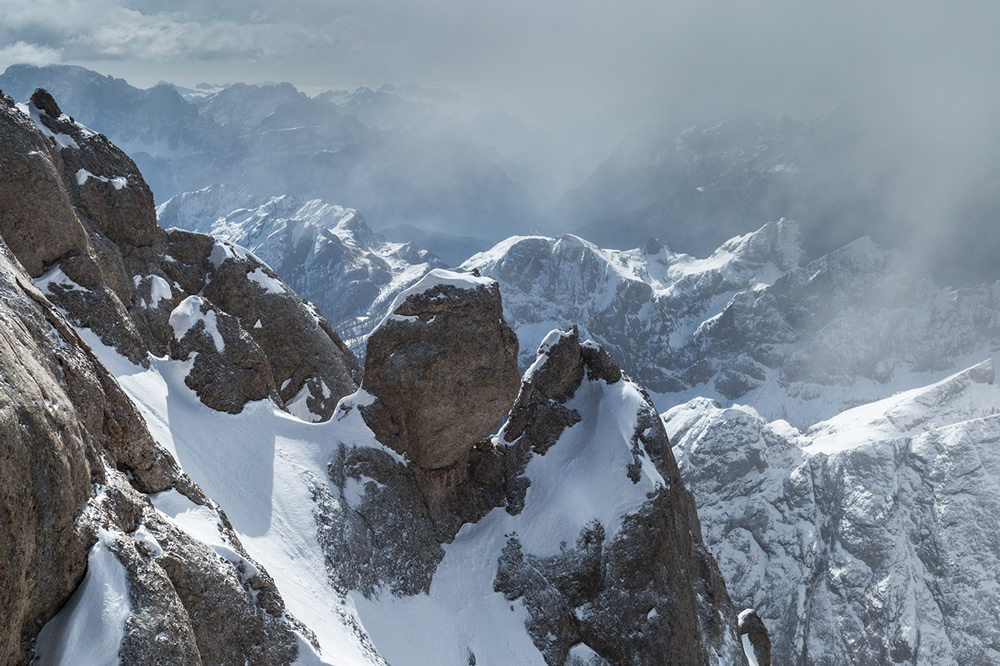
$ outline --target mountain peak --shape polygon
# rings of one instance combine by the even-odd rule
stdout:
[[[720,247],[721,251],[729,252],[743,260],[757,264],[772,263],[781,270],[790,270],[801,265],[804,256],[801,243],[801,232],[798,222],[782,218],[778,220],[766,223],[756,231],[729,240]]]

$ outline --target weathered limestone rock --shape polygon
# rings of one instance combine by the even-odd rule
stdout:
[[[0,155],[2,159],[0,171],[0,234],[32,277],[40,277],[46,265],[68,254],[83,251],[87,244],[86,231],[74,213],[68,193],[62,186],[62,170],[58,159],[53,159],[50,141],[35,129],[30,118],[14,109],[13,100],[4,96],[0,101]]]
[[[363,413],[382,443],[408,456],[419,467],[427,470],[446,468],[458,462],[494,427],[507,410],[518,390],[517,338],[503,319],[499,289],[495,282],[481,278],[456,284],[445,281],[458,274],[436,270],[402,296],[392,314],[368,338],[363,388],[377,398],[377,402]]]
[[[746,609],[739,614],[739,622],[738,629],[741,637],[746,636],[753,651],[758,666],[771,666],[771,643],[768,631],[762,620],[754,609]]]
[[[79,322],[88,321],[96,333],[137,361],[155,344],[165,349],[173,336],[144,339],[153,318],[136,325],[123,304],[144,307],[159,299],[168,307],[186,296],[157,266],[166,259],[155,251],[164,236],[150,217],[135,209],[153,205],[117,149],[64,116],[50,97],[37,93],[27,115],[0,96],[0,293],[0,551],[6,564],[0,568],[0,612],[5,617],[0,637],[0,664],[29,664],[38,630],[64,605],[87,571],[88,549],[98,540],[126,570],[132,608],[119,656],[127,663],[292,663],[297,652],[293,627],[308,637],[310,633],[285,614],[283,603],[266,571],[250,561],[225,518],[150,435],[142,416],[52,300]],[[146,494],[168,490],[216,513],[225,559],[162,520]],[[129,186],[140,185],[134,197],[123,197],[110,179],[103,194],[80,194],[93,178],[77,178],[74,168],[98,168],[98,163],[120,166]],[[223,334],[255,344],[233,316],[220,312]],[[37,287],[14,254],[21,254],[39,281]],[[205,345],[196,332],[176,344]],[[170,332],[168,316],[162,322]]]
[[[202,346],[187,383],[209,407],[237,413],[247,401],[269,397],[307,420],[328,420],[339,398],[354,391],[361,374],[356,360],[322,316],[279,281],[269,268],[245,250],[216,242],[209,237],[176,230],[166,232],[157,226],[152,195],[133,161],[108,140],[73,121],[44,90],[36,90],[25,115],[6,97],[0,106],[0,201],[0,233],[46,294],[78,326],[90,329],[105,343],[137,364],[148,365],[148,353],[184,358],[194,349],[177,349],[169,322],[176,308],[189,296],[199,296],[215,316],[228,343],[224,350]]]
[[[91,473],[87,438],[73,405],[44,360],[44,354],[33,339],[32,331],[11,308],[27,305],[15,282],[0,281],[0,467],[0,551],[4,562],[0,569],[0,608],[7,630],[0,632],[0,663],[22,663],[30,652],[30,641],[45,621],[55,613],[76,586],[86,566],[86,550],[93,539],[74,521],[90,493]],[[10,266],[6,248],[0,243],[3,254],[0,263]]]
[[[510,536],[499,562],[494,587],[512,601],[522,599],[530,615],[526,628],[548,664],[565,664],[571,647],[582,642],[608,664],[705,664],[714,662],[735,644],[735,619],[718,567],[702,542],[694,501],[682,485],[663,425],[650,399],[644,395],[632,440],[633,463],[624,472],[634,484],[639,478],[642,456],[649,456],[666,482],[637,510],[625,516],[618,532],[609,540],[601,523],[593,522],[581,531],[574,546],[565,545],[557,556],[538,556],[525,552],[517,535]],[[564,431],[581,419],[579,414],[565,405],[585,380],[614,384],[625,377],[604,349],[589,343],[581,344],[575,330],[550,334],[540,347],[538,360],[529,371],[502,435],[511,444],[506,456],[521,460],[521,470],[533,455],[545,455]],[[523,493],[510,510],[523,508]]]
[[[178,360],[187,360],[194,354],[193,366],[185,379],[185,384],[197,393],[203,403],[216,410],[239,414],[245,402],[264,399],[274,391],[274,382],[267,359],[261,349],[239,325],[235,318],[215,308],[211,302],[199,296],[188,296],[174,309],[168,320],[175,335],[168,348],[171,357]]]

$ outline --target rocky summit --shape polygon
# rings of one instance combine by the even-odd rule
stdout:
[[[69,303],[71,291],[95,295],[94,303],[125,312],[116,287],[125,295],[133,292],[121,269],[126,262],[114,238],[132,252],[144,254],[144,243],[156,240],[155,227],[136,231],[126,222],[152,200],[137,173],[108,142],[65,117],[50,97],[40,90],[27,108],[17,108],[9,98],[0,98],[0,160],[11,167],[0,172],[5,205],[0,210],[0,421],[0,540],[7,561],[0,574],[0,605],[6,619],[0,641],[0,661],[10,664],[63,663],[78,657],[65,639],[85,628],[69,609],[88,603],[104,607],[105,634],[117,640],[86,657],[101,662],[197,664],[241,660],[257,663],[289,663],[297,654],[297,634],[309,634],[287,611],[270,575],[248,555],[220,507],[205,495],[150,434],[142,415],[54,301]],[[88,178],[75,175],[88,167],[120,177],[135,187],[115,206],[109,201],[119,189],[108,179],[104,193],[80,193]],[[168,505],[198,513],[214,535],[208,542],[194,539],[168,519],[153,503],[170,512]],[[39,282],[59,289],[39,289],[28,270],[39,279],[67,262],[70,273],[92,280],[87,288],[66,278]],[[127,352],[137,329],[122,319],[120,343]]]
[[[497,424],[516,395],[519,382],[517,366],[518,340],[504,321],[499,289],[495,280],[437,270],[398,296],[390,313],[368,339],[363,388],[378,399],[363,412],[382,442],[409,457],[416,465],[429,470],[449,467],[465,456],[474,443],[485,436]]]
[[[477,274],[434,270],[395,297],[389,313],[370,337],[364,373],[328,322],[250,251],[207,235],[157,226],[150,191],[132,161],[101,135],[74,121],[41,89],[23,106],[0,95],[0,541],[9,564],[0,570],[0,605],[7,620],[0,636],[0,663],[67,663],[200,664],[743,664],[739,623],[718,568],[703,541],[693,499],[681,482],[664,428],[649,398],[600,345],[580,339],[575,329],[550,333],[524,377],[518,377],[518,340],[506,322],[498,284]]]

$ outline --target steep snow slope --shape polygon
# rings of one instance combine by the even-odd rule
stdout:
[[[273,574],[277,587],[282,593],[289,611],[316,633],[321,650],[319,657],[312,656],[310,646],[301,642],[299,663],[311,663],[372,665],[384,663],[361,627],[352,601],[329,583],[323,552],[317,541],[312,486],[326,483],[323,471],[339,436],[333,423],[309,424],[284,413],[268,400],[248,404],[238,416],[208,409],[183,382],[191,363],[151,357],[148,369],[131,363],[83,328],[82,334],[139,408],[157,442],[172,453],[186,473],[220,504],[245,547]],[[163,493],[153,501],[162,514],[175,521],[198,539],[212,544],[215,524],[197,516],[201,508],[175,493]]]
[[[710,400],[698,399],[671,409],[663,415],[683,477],[695,496],[709,547],[715,553],[736,604],[756,608],[771,632],[775,664],[996,664],[1000,658],[1000,454],[1000,389],[994,383],[994,362],[986,361],[934,384],[852,409],[801,432],[783,421],[768,422],[750,407],[724,408]]]
[[[404,465],[408,462],[378,442],[356,409],[373,399],[363,391],[343,399],[336,419],[320,424],[303,423],[266,401],[248,404],[238,416],[209,410],[183,382],[191,363],[152,357],[147,368],[129,362],[84,329],[82,333],[142,412],[156,438],[222,507],[243,544],[272,574],[290,612],[315,631],[322,652],[317,656],[301,641],[299,663],[362,664],[432,664],[469,663],[473,656],[478,664],[549,664],[538,642],[553,641],[552,651],[572,647],[571,655],[594,655],[593,664],[605,663],[583,642],[563,647],[564,636],[544,638],[531,633],[542,613],[562,612],[560,604],[551,609],[530,591],[537,581],[501,584],[503,572],[518,581],[521,551],[533,566],[559,567],[581,556],[584,567],[595,537],[607,564],[641,576],[662,576],[625,544],[635,543],[654,495],[659,512],[669,514],[665,498],[674,492],[687,497],[678,480],[661,475],[658,452],[643,448],[652,428],[643,429],[641,418],[650,408],[640,388],[630,381],[585,380],[565,407],[578,412],[582,419],[566,430],[545,455],[533,455],[524,474],[530,483],[519,515],[497,508],[476,524],[467,524],[445,551],[428,593],[396,597],[386,588],[369,597],[337,587],[329,573],[330,552],[317,540],[318,511],[352,511],[371,491],[363,477],[354,490],[342,495],[325,471],[343,442],[384,452]],[[696,599],[707,664],[743,663],[734,624],[727,624],[728,603],[703,590]],[[213,521],[199,517],[200,508],[174,492],[153,497],[158,511],[197,538],[213,544]],[[606,585],[642,586],[630,594],[651,600],[642,612],[651,633],[665,631],[657,617],[671,618],[679,613],[671,604],[692,602],[656,595],[657,585],[640,578]],[[601,626],[605,606],[633,598],[619,589],[571,609],[581,626]],[[546,362],[546,351],[566,335],[550,337],[531,373],[539,377]],[[675,571],[692,589],[700,589],[695,572]],[[690,535],[689,516],[677,516],[678,530]],[[317,505],[317,496],[335,497],[333,504]]]
[[[501,282],[507,319],[528,349],[551,328],[576,323],[584,333],[608,347],[630,374],[653,392],[662,409],[698,396],[751,404],[767,419],[784,418],[802,427],[834,415],[844,409],[934,381],[1000,348],[1000,283],[956,290],[939,288],[927,277],[913,274],[898,254],[881,249],[866,237],[804,265],[796,223],[784,219],[727,242],[703,260],[674,252],[653,240],[640,250],[606,250],[575,236],[511,238],[462,264]]]
[[[316,304],[359,358],[363,357],[366,337],[396,296],[431,270],[444,265],[435,256],[408,243],[391,243],[369,229],[357,211],[316,201],[304,201],[287,196],[268,198],[254,196],[234,186],[224,185],[176,196],[157,208],[158,220],[163,227],[178,227],[219,237],[250,249],[302,296]]]

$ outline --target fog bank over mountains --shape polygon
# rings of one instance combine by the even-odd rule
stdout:
[[[287,194],[357,208],[376,230],[403,229],[398,240],[461,237],[466,248],[479,251],[512,234],[573,232],[608,248],[628,249],[655,237],[681,252],[704,256],[732,237],[784,216],[800,222],[807,258],[815,258],[867,234],[882,246],[901,248],[921,272],[930,271],[943,284],[970,284],[1000,277],[993,260],[1000,248],[1000,235],[993,231],[1000,214],[1000,152],[985,110],[998,108],[988,93],[975,100],[970,77],[958,77],[937,90],[946,102],[924,87],[932,70],[904,96],[893,84],[864,96],[855,95],[820,113],[786,100],[800,115],[776,113],[780,100],[760,111],[742,103],[710,104],[708,95],[637,109],[625,98],[617,110],[607,109],[606,91],[589,90],[592,103],[558,127],[537,114],[522,119],[506,111],[509,99],[492,105],[460,95],[412,85],[327,91],[310,96],[290,84],[177,87],[162,83],[145,90],[83,68],[12,66],[0,78],[0,88],[23,102],[35,87],[44,86],[79,110],[79,120],[108,135],[133,156],[146,175],[157,201],[215,184],[232,183],[265,197]]]

